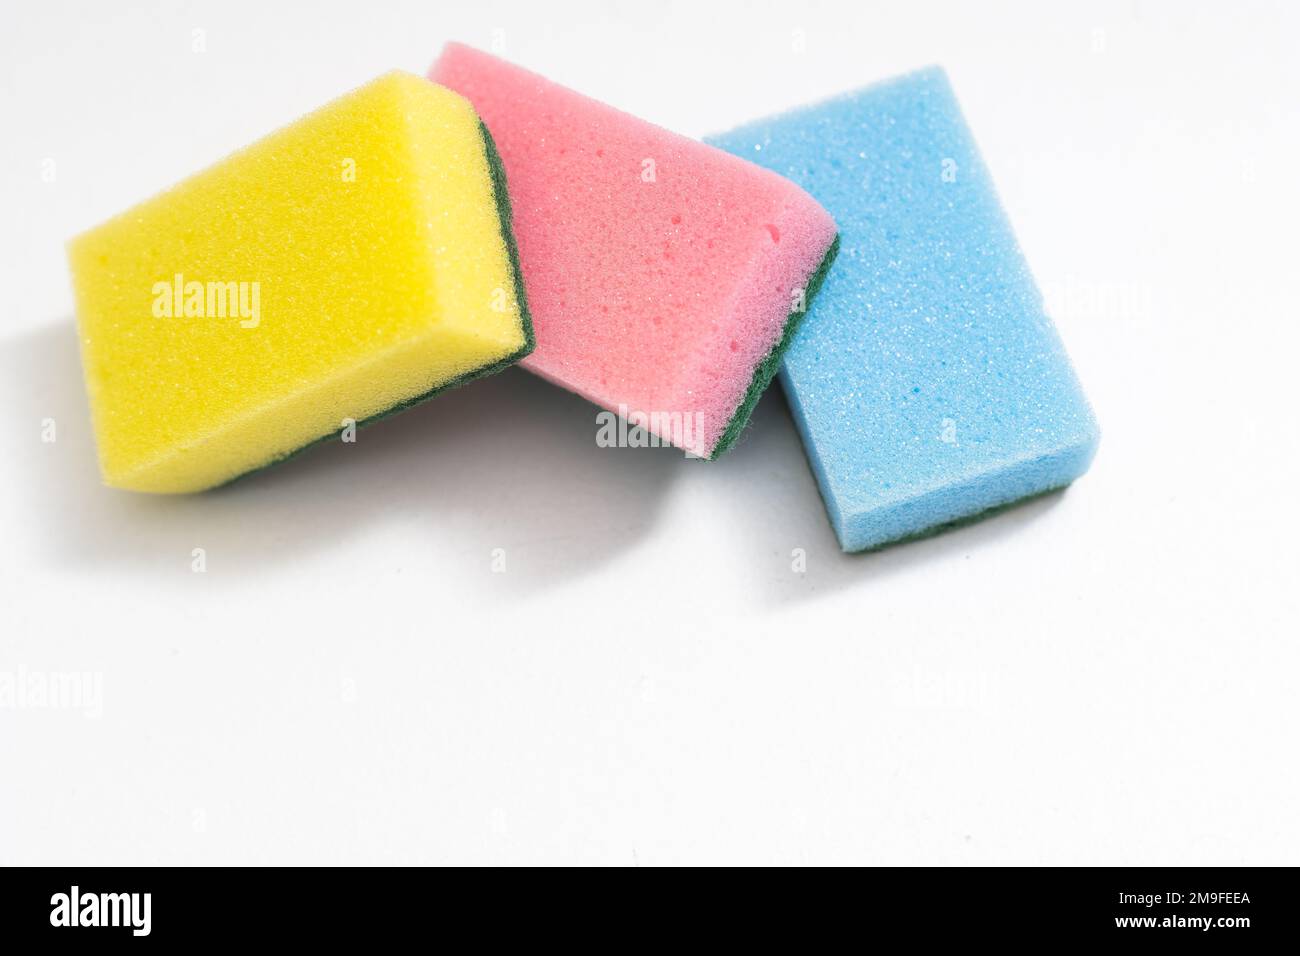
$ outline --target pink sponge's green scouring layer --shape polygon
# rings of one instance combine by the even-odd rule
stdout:
[[[661,129],[482,52],[451,43],[430,71],[430,79],[469,98],[493,135],[507,173],[517,243],[538,345],[524,367],[634,421],[698,457],[714,457],[736,441],[835,254],[836,226],[830,215],[802,189],[776,174],[717,149]]]

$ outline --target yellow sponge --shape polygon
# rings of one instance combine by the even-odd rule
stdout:
[[[518,269],[504,179],[491,139],[467,100],[418,76],[391,72],[72,241],[69,248],[85,372],[104,479],[111,486],[150,492],[187,492],[212,487],[280,459],[316,440],[396,409],[442,389],[503,367],[532,351],[533,337]]]

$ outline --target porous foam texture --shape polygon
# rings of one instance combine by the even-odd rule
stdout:
[[[415,75],[394,72],[377,79],[76,239],[69,246],[84,367],[104,480],[111,486],[147,492],[187,492],[209,488],[276,461],[314,441],[395,410],[459,382],[497,370],[530,351],[533,337],[514,255],[507,192],[489,137],[468,100]]]
[[[430,78],[469,97],[496,139],[507,171],[522,266],[537,336],[537,349],[523,365],[700,457],[714,457],[736,440],[755,402],[775,373],[788,329],[798,322],[831,253],[836,231],[832,218],[802,190],[769,171],[596,102],[492,56],[458,44],[450,44],[431,69]]]
[[[913,537],[1067,484],[1088,469],[1099,438],[1095,422],[942,69],[931,68],[803,109],[750,124],[708,141],[787,176],[805,188],[835,215],[844,248],[783,363],[781,379],[842,548],[858,551]]]

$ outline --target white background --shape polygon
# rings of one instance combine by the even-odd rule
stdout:
[[[656,864],[747,863],[1297,864],[1300,860],[1296,325],[1300,12],[1288,3],[761,4],[348,2],[289,5],[229,1],[191,4],[5,3],[0,37],[0,285],[5,301],[0,329],[0,674],[91,673],[103,691],[97,708],[0,708],[0,862],[50,864],[435,862]],[[422,73],[449,38],[488,48],[496,37],[512,60],[674,130],[696,136],[933,62],[946,66],[1103,427],[1099,458],[1072,490],[941,537],[864,556],[840,555],[779,391],[768,392],[743,443],[717,464],[689,463],[670,450],[597,449],[595,408],[518,370],[472,385],[217,494],[163,500],[107,490],[98,483],[75,341],[65,239],[393,66]],[[191,572],[193,548],[206,548],[207,573]],[[43,419],[56,419],[57,442],[41,443]],[[791,571],[794,548],[806,549],[807,573]],[[492,550],[505,549],[506,573],[492,573]]]

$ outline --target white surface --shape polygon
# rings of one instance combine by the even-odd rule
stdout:
[[[0,34],[4,327],[1,335],[0,674],[98,674],[98,708],[0,708],[0,862],[55,864],[298,862],[1300,863],[1297,609],[1296,240],[1300,106],[1297,7],[1278,4],[772,4],[746,10],[698,3],[442,4],[212,2],[118,10],[118,4],[6,4]],[[671,453],[596,448],[594,408],[517,370],[471,386],[219,494],[179,499],[140,498],[99,487],[77,359],[63,240],[391,66],[422,72],[448,38],[488,47],[497,36],[512,60],[692,136],[932,62],[946,65],[1103,426],[1094,470],[1067,493],[942,537],[868,556],[840,556],[780,395],[768,393],[743,444],[714,466]],[[794,548],[807,550],[807,574],[790,571]],[[57,420],[57,442],[41,443],[42,419]],[[193,548],[206,548],[207,573],[191,572]]]

